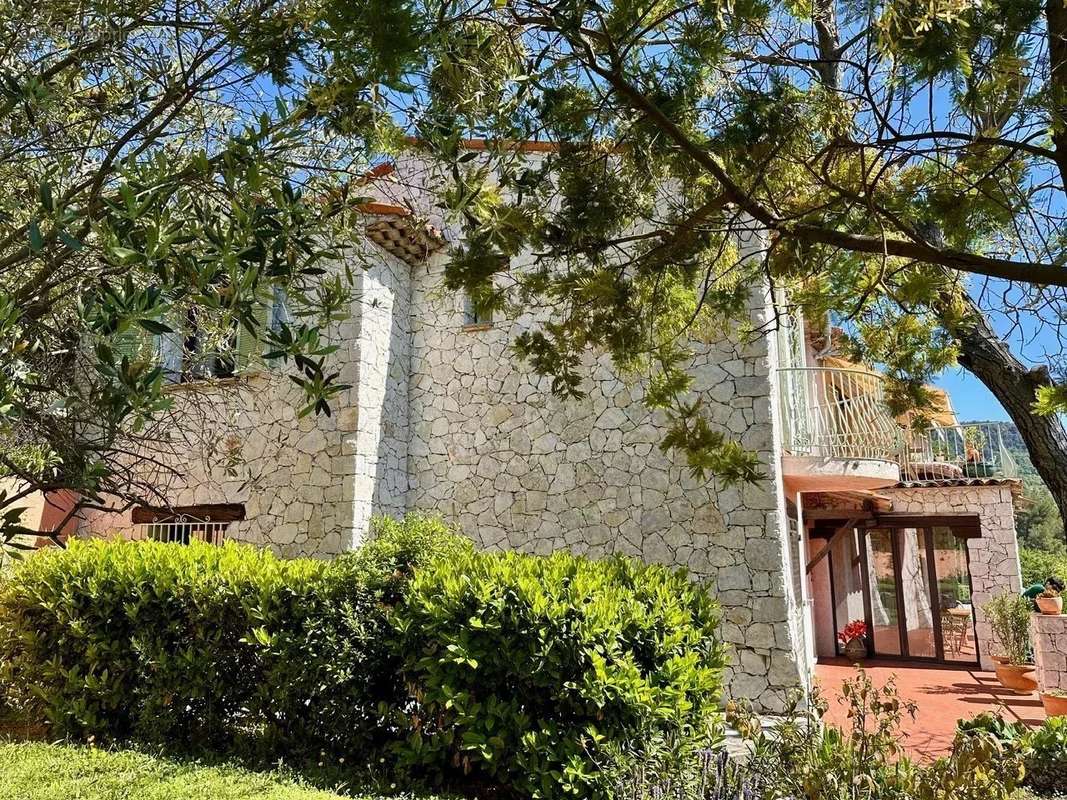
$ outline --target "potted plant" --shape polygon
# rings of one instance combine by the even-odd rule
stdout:
[[[1051,588],[1046,588],[1036,599],[1036,604],[1040,612],[1045,615],[1061,615],[1063,611],[1063,600],[1061,593]]]
[[[1049,717],[1060,716],[1067,716],[1067,690],[1056,689],[1041,692],[1042,703],[1046,713]]]
[[[984,460],[987,449],[987,439],[983,430],[979,428],[965,428],[964,433],[964,453],[965,459],[964,472],[967,477],[978,478],[989,477],[993,475],[994,471],[993,465]]]
[[[861,620],[852,620],[837,635],[838,641],[842,644],[845,657],[854,662],[862,661],[867,655],[866,637],[868,632],[866,623]]]
[[[991,599],[982,609],[991,626],[993,635],[1000,647],[1002,659],[996,666],[996,676],[1004,687],[1022,693],[1030,693],[1038,688],[1034,675],[1035,666],[1030,662],[1030,648],[1029,625],[1032,605],[1029,600],[1012,592],[1006,592]]]

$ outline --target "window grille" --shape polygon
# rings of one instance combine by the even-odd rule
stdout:
[[[211,505],[179,507],[172,509],[138,507],[133,510],[132,519],[134,526],[133,539],[182,544],[188,544],[194,540],[216,545],[222,544],[231,525],[244,519],[244,506],[240,504],[215,504]]]
[[[208,520],[200,520],[182,515],[168,522],[147,523],[137,526],[139,529],[137,539],[157,541],[168,543],[188,544],[192,541],[199,541],[220,546],[224,540],[224,536],[231,522],[215,522]]]

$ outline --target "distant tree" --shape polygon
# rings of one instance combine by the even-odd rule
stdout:
[[[1025,482],[1024,494],[1018,505],[1016,516],[1016,525],[1019,543],[1023,547],[1054,554],[1067,555],[1067,547],[1064,542],[1064,524],[1054,500],[1043,484],[1038,481],[1031,480]]]

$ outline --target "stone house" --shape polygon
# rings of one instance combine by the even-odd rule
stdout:
[[[949,414],[931,432],[907,436],[882,402],[881,376],[841,360],[794,315],[775,334],[744,342],[730,338],[700,345],[692,368],[696,386],[720,429],[760,456],[765,477],[754,484],[730,487],[692,477],[684,463],[659,449],[663,422],[641,404],[641,386],[622,382],[605,360],[588,355],[584,399],[564,402],[510,353],[510,341],[537,318],[479,320],[461,297],[443,290],[441,282],[449,233],[402,162],[373,171],[376,201],[363,206],[366,238],[352,243],[348,257],[359,262],[351,316],[333,330],[340,380],[352,386],[334,401],[334,415],[297,418],[295,391],[283,374],[259,363],[232,377],[184,376],[176,353],[174,432],[185,444],[172,472],[160,476],[166,501],[157,506],[83,515],[80,532],[183,540],[230,539],[268,546],[285,555],[331,556],[359,545],[367,537],[371,516],[415,509],[441,513],[486,547],[546,553],[561,547],[594,556],[619,553],[688,568],[694,578],[712,583],[724,610],[723,638],[735,648],[728,690],[768,711],[780,709],[790,688],[810,685],[816,660],[840,655],[834,633],[855,618],[868,622],[870,655],[989,665],[990,634],[977,609],[992,592],[1020,588],[1012,505],[1017,486],[995,432],[960,427]],[[775,297],[759,288],[752,293],[750,313],[757,328],[775,318]]]

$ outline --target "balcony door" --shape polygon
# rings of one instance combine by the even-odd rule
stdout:
[[[919,525],[874,527],[861,532],[864,543],[860,559],[867,577],[865,597],[871,655],[956,663],[977,663],[978,659],[966,542],[968,529],[955,530],[951,525]]]

